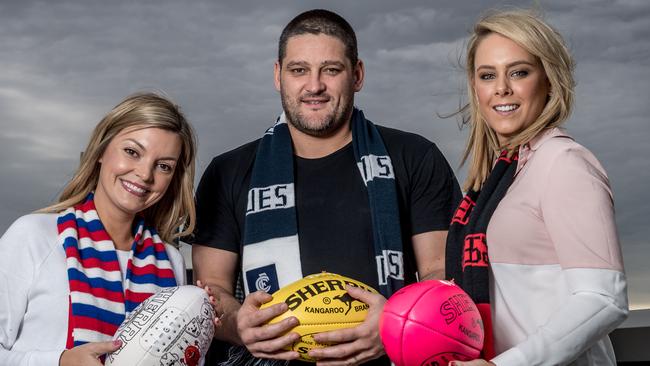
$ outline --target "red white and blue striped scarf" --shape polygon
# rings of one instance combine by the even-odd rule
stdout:
[[[116,330],[130,312],[160,288],[176,286],[176,280],[164,244],[154,229],[146,226],[143,218],[137,217],[134,227],[134,239],[127,266],[126,279],[124,283],[113,241],[104,228],[98,216],[91,192],[84,202],[61,212],[57,222],[59,243],[65,248],[70,294],[70,301],[67,344],[68,349],[85,343],[111,340]]]

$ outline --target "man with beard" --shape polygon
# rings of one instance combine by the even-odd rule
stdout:
[[[333,345],[308,353],[327,365],[357,364],[376,359],[384,354],[378,331],[378,320],[386,298],[405,284],[426,278],[442,278],[444,274],[444,247],[452,212],[461,195],[458,184],[447,162],[433,143],[420,136],[372,124],[354,104],[354,94],[362,89],[364,78],[364,65],[357,55],[356,35],[350,25],[338,15],[324,10],[313,10],[298,15],[283,30],[279,43],[279,57],[274,67],[275,85],[281,96],[284,112],[260,139],[216,157],[204,173],[197,191],[197,229],[192,239],[195,278],[210,286],[218,300],[217,313],[221,315],[216,337],[234,344],[243,345],[256,357],[280,360],[295,360],[299,353],[283,349],[298,339],[298,334],[289,331],[299,322],[293,317],[272,325],[265,325],[267,321],[287,310],[287,305],[282,303],[260,310],[260,306],[271,299],[270,293],[308,274],[327,271],[359,280],[379,290],[380,295],[349,287],[348,294],[370,306],[365,322],[357,327],[315,335],[316,342]],[[242,290],[245,298],[242,305],[235,299],[237,287]],[[383,356],[376,364],[389,364]]]

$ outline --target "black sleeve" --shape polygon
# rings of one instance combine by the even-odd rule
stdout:
[[[247,202],[246,197],[250,181],[252,166],[254,162],[259,141],[258,139],[214,158],[203,174],[196,192],[196,199],[197,221],[194,233],[188,241],[189,243],[203,245],[239,253],[242,241],[245,211]]]
[[[449,226],[454,210],[462,197],[459,185],[451,168],[446,160],[435,144],[431,143],[425,153],[417,159],[418,163],[411,171],[411,188],[410,201],[411,231],[413,235],[426,232],[440,230],[447,230]]]
[[[235,203],[232,191],[228,187],[224,174],[228,173],[228,168],[224,166],[222,157],[216,157],[209,165],[202,176],[196,192],[196,204],[197,216],[196,225],[193,236],[189,239],[190,243],[204,245],[238,253],[240,249],[240,231],[237,223]]]

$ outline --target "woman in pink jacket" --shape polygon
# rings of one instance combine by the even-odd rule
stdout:
[[[573,61],[560,35],[537,16],[527,11],[503,11],[484,16],[476,25],[467,47],[468,104],[462,112],[471,129],[463,160],[470,162],[464,189],[468,191],[452,221],[447,242],[447,275],[469,293],[478,305],[484,321],[487,341],[481,359],[467,362],[454,361],[459,365],[616,365],[616,360],[607,334],[625,319],[628,311],[625,276],[615,224],[612,194],[605,170],[591,152],[576,142],[560,127],[569,117],[574,101]]]

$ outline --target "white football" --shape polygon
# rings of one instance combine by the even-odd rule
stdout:
[[[165,366],[178,365],[197,366],[204,357],[212,340],[214,332],[213,321],[215,314],[208,297],[204,290],[196,286],[187,285],[165,288],[156,293],[140,304],[125,320],[118,329],[114,338],[122,340],[122,346],[116,351],[107,355],[105,366]]]

